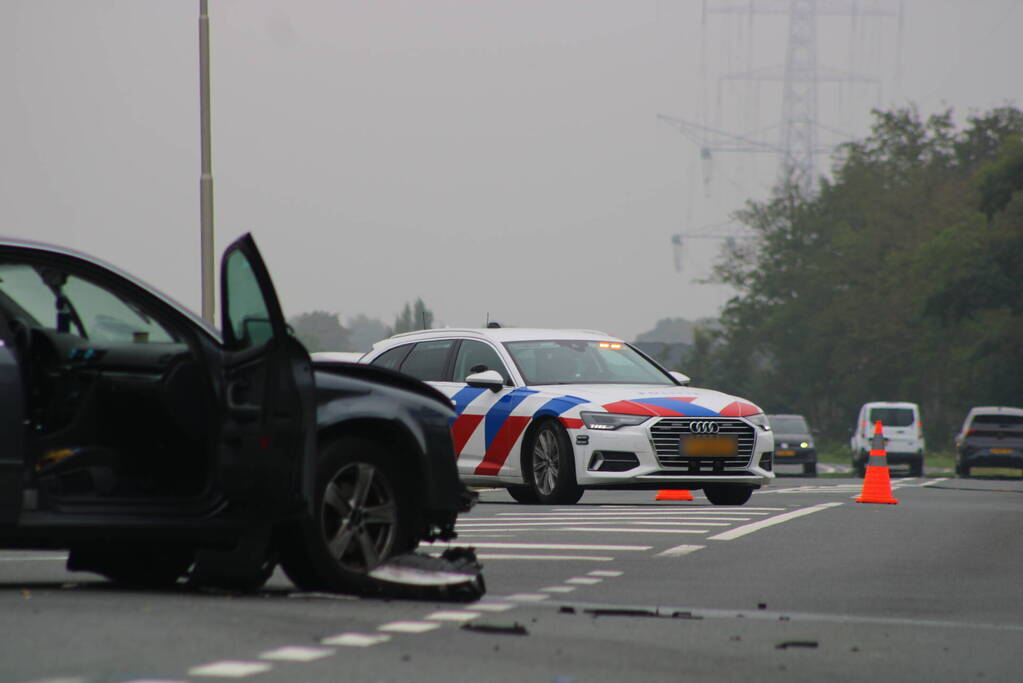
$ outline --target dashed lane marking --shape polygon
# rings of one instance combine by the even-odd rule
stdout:
[[[537,602],[547,600],[550,596],[546,594],[536,593],[520,593],[507,596],[505,599],[520,602]]]
[[[590,532],[629,533],[649,533],[672,534],[706,534],[709,530],[695,529],[662,529],[638,528],[595,527],[584,526],[582,527],[563,527],[552,530],[559,531]]]
[[[475,611],[498,612],[506,611],[515,607],[515,604],[496,602],[480,602],[467,605],[467,608]]]
[[[702,545],[679,545],[663,551],[657,554],[658,557],[678,557],[690,554],[706,547]]]
[[[198,676],[228,678],[241,678],[271,670],[273,665],[262,662],[223,660],[189,669],[188,674],[192,676]]]
[[[384,634],[366,634],[354,632],[347,632],[321,639],[321,644],[350,647],[367,647],[387,642],[391,639],[391,636]]]
[[[839,502],[821,504],[774,516],[764,520],[740,526],[708,538],[711,540],[720,540],[725,541],[732,540],[760,530],[772,526],[843,504]]]
[[[305,662],[314,661],[334,654],[335,650],[331,648],[319,648],[303,646],[284,646],[263,653],[259,655],[260,659],[280,661]]]
[[[417,634],[430,631],[440,627],[440,624],[436,622],[418,621],[397,621],[384,624],[378,627],[378,630],[388,632]]]
[[[566,580],[566,584],[593,585],[599,583],[603,580],[602,578],[592,577],[574,577]]]
[[[949,478],[945,477],[943,478],[937,478],[926,482],[920,485],[922,487],[927,487],[944,482],[949,480]]]
[[[739,509],[681,508],[677,509],[667,508],[661,508],[656,510],[601,512],[555,513],[550,512],[538,513],[500,513],[496,516],[484,518],[472,517],[465,519],[472,521],[483,519],[496,520],[510,520],[514,521],[548,519],[575,518],[609,518],[613,519],[654,517],[659,518],[684,517],[697,517],[726,518],[734,516],[765,516],[773,513],[765,511],[754,511],[748,512],[745,508]],[[776,511],[785,510],[780,508]]]
[[[576,544],[528,543],[511,542],[509,543],[476,543],[472,544],[474,548],[499,549],[546,550],[567,550],[580,551],[584,550],[595,551],[646,551],[651,550],[653,546],[645,545],[590,544]],[[455,544],[452,543],[434,543],[421,545],[425,548],[445,548]]]
[[[602,562],[614,561],[615,557],[605,556],[563,555],[538,555],[516,554],[495,554],[483,553],[476,556],[480,560],[528,560],[533,561],[537,560],[546,561],[579,561]]]
[[[540,589],[541,591],[553,593],[568,593],[576,590],[576,586],[553,586]]]
[[[620,577],[625,573],[621,571],[611,570],[595,570],[587,573],[591,576],[608,577],[610,578],[615,577]]]
[[[441,621],[464,622],[481,616],[481,612],[464,610],[446,610],[444,611],[436,611],[424,617],[426,620]]]

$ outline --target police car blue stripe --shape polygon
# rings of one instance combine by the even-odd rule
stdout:
[[[534,417],[545,416],[557,417],[568,410],[576,406],[590,402],[591,401],[570,395],[566,395],[549,400],[534,413]]]
[[[538,392],[534,390],[523,388],[517,388],[499,399],[487,413],[485,419],[485,444],[488,449],[494,438],[513,410],[527,397]]]
[[[667,398],[644,398],[640,399],[631,399],[632,402],[636,403],[653,405],[677,412],[683,416],[692,417],[713,417],[720,416],[720,413],[698,405],[685,401]]]
[[[471,402],[475,400],[480,395],[489,389],[466,386],[457,392],[451,399],[454,404],[454,409],[457,415],[461,415]]]

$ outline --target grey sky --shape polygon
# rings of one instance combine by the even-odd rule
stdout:
[[[673,270],[670,236],[719,223],[749,195],[763,196],[774,177],[775,159],[717,155],[710,170],[700,163],[697,146],[655,119],[662,112],[741,132],[771,127],[781,118],[778,87],[766,83],[717,83],[720,74],[779,63],[784,59],[785,22],[773,17],[702,16],[700,0],[355,0],[210,0],[213,77],[213,158],[218,252],[244,230],[255,233],[289,314],[316,309],[392,319],[406,300],[423,297],[442,325],[480,325],[486,316],[519,325],[598,328],[630,339],[662,317],[714,315],[730,293],[722,287],[697,285],[721,243],[690,239],[681,275]],[[199,307],[198,240],[197,0],[4,0],[0,5],[0,233],[65,244],[111,260],[193,307]],[[821,122],[862,136],[870,106],[916,103],[925,114],[952,105],[959,115],[1022,100],[1023,10],[1017,0],[907,0],[901,38],[901,78],[896,78],[897,21],[822,17],[819,26],[820,63],[881,77],[879,86],[821,86]]]

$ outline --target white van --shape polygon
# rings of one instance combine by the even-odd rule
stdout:
[[[881,421],[888,465],[907,465],[912,476],[921,476],[923,471],[925,444],[919,407],[916,403],[879,401],[866,403],[861,407],[850,443],[853,456],[852,464],[857,476],[864,476],[874,430],[875,422]]]

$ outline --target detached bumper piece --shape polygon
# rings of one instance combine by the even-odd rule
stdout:
[[[385,562],[369,573],[371,584],[366,593],[405,599],[442,600],[468,602],[480,599],[486,591],[482,568],[472,548],[453,547],[446,550],[438,557],[415,552],[402,555]]]

